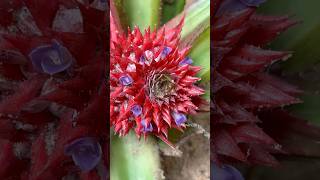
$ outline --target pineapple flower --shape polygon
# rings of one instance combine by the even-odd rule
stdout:
[[[1,17],[0,24],[0,77],[1,81],[0,110],[1,117],[0,126],[0,162],[4,165],[0,172],[0,179],[62,179],[70,177],[78,179],[107,179],[105,170],[108,165],[108,146],[109,131],[107,119],[107,98],[105,50],[109,44],[107,42],[106,24],[108,19],[106,1],[95,0],[91,2],[67,0],[42,1],[32,0],[23,1],[17,0],[5,0],[0,2],[0,13]]]
[[[320,138],[320,129],[309,125],[306,121],[293,117],[282,107],[301,102],[296,96],[303,92],[297,88],[285,82],[265,71],[266,67],[275,62],[288,59],[292,53],[282,51],[266,50],[265,46],[281,33],[297,22],[286,16],[270,16],[260,15],[255,12],[257,7],[264,1],[226,0],[218,0],[213,3],[213,10],[211,26],[212,47],[213,83],[211,87],[213,95],[212,100],[212,139],[211,143],[212,161],[223,168],[224,164],[243,162],[249,164],[258,164],[276,166],[278,162],[274,155],[280,154],[285,155],[295,155],[312,156],[318,154],[313,150],[304,147],[315,145],[315,140]],[[305,144],[295,141],[302,138]]]
[[[179,47],[180,35],[183,24],[183,18],[176,27],[167,29],[165,25],[161,28],[152,32],[147,28],[143,34],[137,26],[132,31],[129,29],[127,35],[118,28],[113,14],[111,12],[111,41],[110,78],[110,125],[113,126],[115,132],[122,136],[126,135],[133,128],[138,138],[142,135],[145,137],[149,134],[155,135],[170,145],[168,138],[168,129],[173,128],[183,131],[186,126],[187,116],[191,114],[195,114],[199,108],[201,100],[200,95],[204,94],[204,90],[198,87],[197,82],[201,79],[195,76],[202,68],[194,66],[191,58],[187,56],[191,47]]]

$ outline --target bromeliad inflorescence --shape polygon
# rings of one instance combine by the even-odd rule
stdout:
[[[168,30],[164,27],[157,31],[151,32],[149,27],[143,34],[137,26],[132,32],[129,31],[127,35],[117,32],[111,32],[111,49],[110,72],[110,87],[111,91],[110,104],[110,120],[115,132],[122,136],[128,133],[130,129],[134,128],[138,137],[151,133],[157,136],[167,142],[169,128],[183,129],[187,120],[187,115],[196,113],[200,101],[200,97],[205,91],[195,85],[201,79],[195,76],[202,68],[191,65],[193,60],[187,56],[190,47],[179,48],[180,33],[183,25],[183,20],[174,28]]]

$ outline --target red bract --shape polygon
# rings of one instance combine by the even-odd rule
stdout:
[[[261,112],[273,113],[273,109],[300,102],[295,96],[301,92],[297,88],[282,81],[266,72],[264,69],[274,62],[287,59],[290,55],[290,52],[276,51],[263,49],[266,45],[272,41],[277,35],[296,23],[296,21],[291,20],[286,16],[265,16],[256,14],[255,8],[249,7],[238,6],[240,9],[228,11],[228,7],[234,8],[234,6],[224,4],[232,1],[222,1],[215,2],[214,9],[211,37],[213,38],[213,48],[214,82],[212,88],[214,94],[213,101],[213,133],[212,148],[213,160],[219,163],[238,162],[240,161],[255,164],[277,165],[277,161],[272,154],[277,153],[292,153],[292,144],[289,150],[286,146],[287,142],[283,139],[285,133],[288,134],[286,127],[291,127],[290,123],[295,124],[297,120],[288,116],[280,122],[275,123],[274,118],[270,119],[266,118],[272,116],[264,114],[261,119]],[[281,124],[283,134],[279,133],[278,126]],[[272,129],[272,125],[277,127],[277,135]],[[219,9],[222,3],[226,9],[223,10]],[[242,3],[238,0],[236,3]],[[264,123],[260,123],[262,119]]]
[[[41,1],[37,0],[15,1],[6,1],[0,2],[0,14],[15,19],[10,21],[0,21],[1,28],[0,43],[0,73],[1,78],[0,89],[1,93],[0,110],[1,115],[0,130],[0,163],[4,165],[0,173],[0,179],[60,179],[70,177],[88,179],[99,179],[99,175],[104,176],[100,171],[104,172],[108,162],[108,143],[109,129],[107,125],[107,98],[105,49],[107,45],[107,38],[105,30],[107,23],[106,4],[102,5],[100,1],[95,1],[91,4],[77,3],[73,0],[59,1]],[[89,147],[88,142],[72,147],[72,153],[64,153],[67,146],[80,140],[89,138],[93,140],[89,142],[99,148],[97,158],[87,164],[83,159],[87,161],[92,159],[85,156],[82,147]],[[96,150],[92,148],[87,148],[92,152]],[[100,157],[102,151],[102,160],[96,159]],[[73,155],[74,163],[70,154]]]
[[[152,134],[157,136],[168,143],[168,128],[184,129],[187,119],[187,115],[197,113],[200,96],[205,92],[195,84],[201,79],[195,76],[201,68],[191,65],[191,59],[186,57],[190,47],[185,47],[179,50],[179,38],[183,23],[183,19],[175,28],[169,30],[164,27],[160,30],[152,32],[148,29],[142,34],[137,26],[133,31],[129,31],[127,35],[114,30],[111,35],[111,49],[110,72],[110,87],[111,91],[110,98],[110,122],[116,132],[121,136],[125,135],[133,128],[139,138],[142,135]],[[115,29],[115,24],[111,24],[111,29]],[[110,21],[113,22],[113,17]]]

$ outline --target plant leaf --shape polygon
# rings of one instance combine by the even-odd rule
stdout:
[[[178,23],[179,25],[180,20],[184,17],[184,25],[182,29],[181,37],[183,45],[184,44],[192,44],[193,41],[205,30],[210,26],[210,1],[208,0],[198,0],[196,1],[192,1],[192,3],[188,4],[184,10],[178,15],[165,24],[166,28],[169,29],[175,27]]]
[[[139,28],[141,29],[145,29],[149,27],[150,25],[151,29],[153,29],[159,26],[160,14],[160,7],[161,1],[159,0],[114,0],[115,6],[117,7],[121,22],[123,27],[129,26],[131,29],[135,26],[141,27]]]
[[[202,78],[201,82],[209,82],[210,80],[210,28],[207,28],[197,39],[193,44],[192,47],[191,51],[189,55],[193,60],[194,61],[194,65],[203,67],[202,68],[202,70],[200,71],[198,75]]]

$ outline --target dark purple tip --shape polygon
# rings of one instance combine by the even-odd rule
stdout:
[[[189,65],[193,63],[193,60],[191,58],[187,57],[185,58],[179,63],[181,66],[186,64],[190,64]]]
[[[139,105],[134,105],[131,109],[131,110],[135,117],[136,115],[136,117],[139,116],[142,112],[142,107]]]
[[[89,171],[95,168],[100,161],[101,160],[102,152],[100,144],[93,138],[89,137],[85,137],[77,139],[65,146],[65,154],[70,156],[71,155],[74,162],[82,171]]]
[[[174,119],[176,124],[179,126],[187,121],[187,119],[186,115],[185,115],[181,113],[174,112],[173,111],[172,116]]]
[[[149,123],[148,127],[145,120],[142,120],[141,123],[142,127],[143,125],[143,130],[142,131],[146,133],[147,132],[152,132],[153,131],[153,127],[151,123]]]
[[[127,86],[133,83],[133,78],[132,80],[131,76],[127,75],[124,75],[120,77],[119,80],[122,85]]]
[[[53,39],[53,43],[50,45],[45,45],[37,47],[30,52],[29,57],[30,58],[34,67],[37,71],[46,73],[51,75],[62,72],[69,68],[72,64],[73,62],[73,58],[70,52],[57,41]]]
[[[244,180],[244,179],[240,172],[235,168],[229,165],[225,165],[220,167],[215,164],[212,164],[211,167],[211,180]]]

